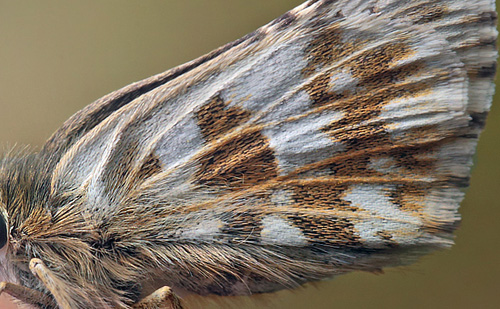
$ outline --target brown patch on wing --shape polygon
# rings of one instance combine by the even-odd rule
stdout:
[[[329,174],[341,177],[348,177],[352,176],[361,177],[382,177],[387,175],[375,169],[371,166],[371,162],[378,158],[388,157],[393,158],[395,167],[400,168],[400,174],[408,177],[415,176],[432,175],[435,171],[438,160],[439,159],[432,154],[443,145],[444,141],[426,142],[428,136],[425,135],[426,130],[422,130],[422,136],[423,140],[419,140],[416,136],[412,139],[416,144],[413,146],[408,145],[396,147],[392,147],[394,142],[390,140],[381,140],[374,142],[369,140],[361,141],[361,143],[369,143],[368,145],[380,146],[377,148],[372,148],[373,152],[367,151],[361,151],[353,154],[353,156],[348,156],[325,165],[319,168],[325,171],[329,171]],[[388,134],[380,133],[382,134],[388,138]],[[376,134],[371,138],[377,138]]]
[[[412,183],[408,183],[404,184],[397,185],[395,189],[388,193],[390,200],[403,211],[409,211],[415,213],[419,213],[423,210],[422,206],[425,198],[428,194],[431,184]]]
[[[382,124],[377,124],[363,125],[358,127],[350,128],[348,127],[356,124],[344,118],[344,121],[340,121],[328,126],[323,129],[323,132],[330,134],[333,138],[342,142],[346,145],[348,150],[353,149],[359,149],[383,145],[390,145],[391,141],[389,135]]]
[[[415,128],[406,131],[404,136],[398,137],[397,140],[398,143],[403,143],[409,145],[417,145],[425,143],[425,142],[432,143],[439,141],[446,137],[446,133],[439,129],[438,125],[427,125]]]
[[[360,147],[373,147],[377,145],[390,145],[391,141],[383,123],[363,124],[368,120],[378,117],[384,106],[394,99],[408,95],[414,95],[427,89],[429,85],[425,82],[401,84],[406,77],[417,73],[424,67],[422,63],[413,63],[394,68],[392,67],[397,61],[409,57],[413,51],[407,44],[401,41],[388,43],[365,51],[347,62],[345,67],[353,77],[358,80],[358,88],[355,94],[337,93],[332,92],[330,82],[332,72],[328,72],[320,75],[314,79],[304,88],[309,94],[313,102],[313,106],[327,108],[344,112],[343,118],[323,128],[323,132],[330,134],[334,140],[343,142],[347,149],[356,149]]]
[[[123,151],[114,151],[108,162],[110,162],[103,174],[103,180],[106,192],[110,192],[117,197],[119,192],[128,192],[146,179],[162,171],[161,163],[157,155],[151,153],[145,158],[140,167],[136,166],[136,160],[138,160],[139,148],[139,141],[130,139],[123,142],[118,149],[123,149]]]
[[[496,75],[497,67],[497,63],[492,63],[490,64],[485,66],[477,67],[468,67],[467,73],[469,78],[472,79],[493,79]],[[472,43],[468,45],[464,45],[459,48],[464,50],[468,49],[470,50],[476,48],[482,48],[480,47],[487,45],[481,42],[479,43]]]
[[[161,172],[162,170],[160,161],[159,157],[155,154],[151,153],[146,159],[139,170],[137,174],[138,178],[141,179],[146,179],[152,176]]]
[[[434,173],[438,162],[438,159],[435,154],[436,150],[443,146],[447,141],[442,131],[441,133],[436,125],[429,125],[407,131],[403,139],[396,142],[398,143],[408,145],[402,149],[401,147],[392,149],[386,153],[395,159],[396,165],[397,167],[404,168],[405,173],[416,175],[430,175]]]
[[[293,207],[304,209],[327,210],[348,211],[352,212],[359,211],[357,207],[352,206],[350,202],[343,199],[344,193],[347,189],[349,185],[326,183],[321,184],[310,184],[296,185],[292,187],[293,191],[292,200],[296,203]]]
[[[304,89],[309,95],[313,103],[313,106],[321,106],[325,105],[330,104],[339,100],[347,97],[350,93],[336,93],[330,91],[330,82],[332,77],[332,73],[323,73],[314,78],[309,84],[304,87]]]
[[[443,18],[449,11],[446,6],[433,4],[434,5],[423,5],[416,7],[412,8],[406,15],[413,20],[415,24],[422,24],[437,21]]]
[[[252,129],[233,136],[224,141],[216,144],[206,153],[199,159],[200,165],[199,172],[195,175],[195,179],[200,183],[204,185],[217,186],[233,190],[253,186],[270,179],[275,178],[278,174],[278,168],[274,153],[270,146],[268,139],[258,129]]]
[[[406,42],[394,42],[386,43],[373,49],[369,49],[363,52],[358,56],[349,61],[348,65],[351,69],[352,76],[361,80],[360,84],[366,88],[378,88],[389,83],[392,83],[414,73],[421,68],[419,63],[413,63],[397,68],[390,67],[397,62],[410,56],[413,52]]]
[[[123,151],[115,151],[112,153],[104,172],[102,176],[105,192],[110,193],[111,196],[118,196],[120,191],[124,189],[128,191],[132,188],[135,183],[134,178],[132,177],[134,162],[139,151],[139,142],[136,140],[120,140],[116,147],[118,149],[123,149]]]
[[[359,42],[344,42],[342,39],[342,30],[337,27],[339,26],[330,26],[320,33],[310,42],[305,51],[309,59],[308,65],[303,69],[302,74],[306,76],[310,76],[317,70],[323,66],[330,64],[335,61],[350,54],[359,49]]]
[[[424,218],[423,222],[423,226],[421,230],[430,234],[433,234],[442,235],[442,233],[451,233],[457,229],[459,227],[460,223],[460,218],[454,218],[454,220],[448,221],[446,222],[434,220],[431,218]]]
[[[329,216],[328,217],[322,216],[317,216],[306,214],[295,214],[286,216],[292,222],[294,226],[298,227],[307,238],[314,242],[324,243],[329,245],[347,247],[360,247],[362,244],[354,226],[348,219],[344,218]]]
[[[383,230],[375,233],[375,235],[381,238],[384,242],[386,246],[391,247],[398,247],[398,243],[394,240],[392,234],[388,231],[383,231]]]
[[[262,222],[263,213],[258,211],[254,212],[250,211],[235,213],[237,212],[231,212],[229,218],[225,220],[224,226],[221,233],[226,234],[231,236],[230,238],[231,242],[255,241],[259,241],[262,228]]]
[[[397,149],[389,151],[389,155],[390,155],[395,159],[397,168],[398,167],[404,168],[406,172],[409,172],[416,175],[425,175],[432,174],[435,170],[438,159],[434,157],[429,156],[429,154],[432,154],[435,149],[442,145],[441,143],[435,143],[433,144],[426,144],[421,146],[409,147],[401,149]]]
[[[360,155],[353,158],[347,158],[339,162],[335,162],[327,166],[329,170],[330,169],[332,174],[336,176],[342,176],[346,177],[351,176],[365,177],[380,176],[380,173],[373,169],[369,167],[370,161],[373,156],[369,154],[363,154],[365,155]]]
[[[398,43],[388,43],[373,49],[369,49],[356,57],[350,60],[345,66],[354,78],[358,79],[359,88],[356,95],[350,95],[347,100],[338,101],[348,96],[344,94],[335,93],[330,90],[331,86],[330,82],[332,73],[328,72],[321,74],[304,87],[311,98],[315,107],[330,105],[337,110],[343,110],[357,112],[356,117],[363,110],[371,111],[371,115],[373,115],[373,108],[379,109],[391,99],[406,94],[413,94],[426,88],[429,85],[415,84],[410,84],[397,87],[396,83],[401,81],[406,77],[415,74],[423,68],[423,63],[412,63],[394,68],[391,67],[394,63],[411,55],[412,51],[405,43],[400,42]]]
[[[196,113],[197,120],[202,134],[207,141],[213,141],[246,121],[250,118],[250,112],[237,107],[227,107],[227,103],[223,101],[220,95],[215,95],[208,103],[203,105]]]

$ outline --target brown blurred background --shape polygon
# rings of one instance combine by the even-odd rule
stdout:
[[[76,0],[14,1],[0,0],[0,149],[6,149],[14,144],[38,147],[72,114],[94,100],[125,85],[160,72],[194,58],[254,30],[302,2],[302,0],[199,0],[177,1],[145,0],[80,1]],[[456,245],[452,249],[425,257],[417,264],[404,268],[388,269],[384,275],[354,273],[292,292],[287,291],[264,296],[235,298],[230,300],[211,299],[206,307],[278,308],[500,308],[500,96],[497,96],[478,148],[477,163],[473,171],[472,184],[462,205],[463,222],[457,233]],[[187,298],[193,304],[203,304],[202,299]],[[8,308],[6,304],[0,304],[0,308]]]

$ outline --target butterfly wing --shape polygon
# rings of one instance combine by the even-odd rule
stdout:
[[[51,194],[79,196],[85,214],[100,226],[102,238],[115,235],[113,246],[122,254],[139,254],[155,264],[155,272],[170,284],[199,293],[234,294],[264,292],[357,269],[376,270],[384,266],[405,263],[426,251],[452,245],[451,234],[459,221],[458,208],[467,184],[475,146],[491,102],[496,57],[494,1],[309,1],[253,33],[188,64],[137,83],[109,95],[76,114],[49,140],[41,153],[53,158]]]

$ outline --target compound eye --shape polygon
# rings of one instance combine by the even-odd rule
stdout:
[[[7,243],[8,239],[8,234],[7,225],[5,219],[1,214],[0,217],[0,249],[4,247]]]

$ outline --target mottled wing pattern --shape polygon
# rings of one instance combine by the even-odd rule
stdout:
[[[103,238],[118,234],[124,224],[133,227],[112,244],[123,253],[138,252],[152,258],[164,273],[161,277],[174,286],[200,293],[237,294],[264,292],[357,269],[376,270],[386,265],[399,264],[427,251],[452,245],[451,234],[459,221],[458,208],[467,185],[475,145],[491,102],[496,55],[495,2],[487,0],[453,1],[396,0],[388,1],[322,1],[309,1],[249,35],[191,63],[130,86],[101,99],[70,119],[47,144],[43,152],[54,153],[55,162],[51,188],[53,194],[82,196],[86,215],[103,223]],[[152,247],[136,245],[140,239]]]

